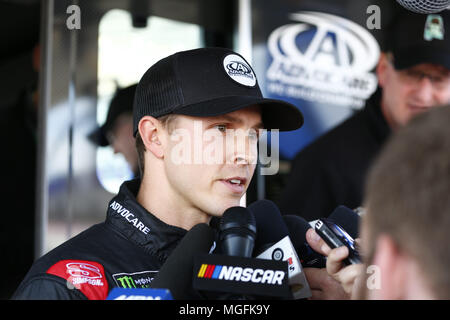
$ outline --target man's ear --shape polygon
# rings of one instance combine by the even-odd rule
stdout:
[[[139,122],[138,126],[138,130],[144,145],[147,151],[148,149],[155,157],[160,158],[164,158],[164,152],[163,147],[161,142],[162,128],[161,124],[156,118],[149,116],[143,116]]]
[[[379,61],[376,68],[376,74],[378,79],[378,83],[381,88],[385,86],[387,74],[387,70],[390,66],[389,65],[390,63],[388,59],[387,53],[382,52],[379,57]]]
[[[404,281],[406,280],[404,272],[405,268],[405,261],[404,256],[401,250],[389,235],[381,234],[376,241],[376,246],[373,264],[380,268],[381,282],[380,295],[378,298],[385,300],[402,299],[404,295],[403,291],[405,287]]]

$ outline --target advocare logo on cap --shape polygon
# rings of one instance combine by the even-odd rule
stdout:
[[[256,77],[251,67],[247,64],[243,58],[235,54],[228,54],[224,59],[223,64],[225,71],[230,77],[230,78],[239,83],[246,86],[252,87],[256,85]]]

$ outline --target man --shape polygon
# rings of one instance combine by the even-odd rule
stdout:
[[[111,288],[123,286],[138,287],[147,286],[170,254],[190,228],[199,223],[208,223],[212,216],[220,216],[227,208],[238,205],[250,182],[256,165],[257,129],[263,127],[267,129],[294,130],[302,125],[303,117],[297,108],[285,102],[263,98],[254,73],[249,64],[239,55],[228,49],[216,48],[204,48],[177,53],[159,61],[144,74],[136,89],[133,113],[134,123],[133,127],[139,156],[142,179],[127,181],[122,185],[118,195],[110,201],[105,223],[94,226],[55,249],[37,261],[15,294],[15,299],[104,299]],[[238,144],[245,147],[235,149]]]
[[[318,250],[328,255],[327,268],[329,275],[340,283],[348,294],[357,299],[450,299],[450,276],[448,272],[450,265],[450,252],[448,245],[450,238],[448,231],[450,227],[450,151],[450,105],[431,111],[414,119],[391,139],[375,162],[369,173],[365,197],[366,214],[363,218],[361,246],[365,264],[344,266],[342,262],[348,255],[348,250],[344,247],[331,250],[321,241],[308,241]],[[312,230],[307,235],[311,239],[315,236]]]
[[[290,179],[281,197],[280,208],[284,214],[298,214],[309,220],[327,216],[339,205],[357,209],[361,204],[366,173],[373,159],[377,154],[391,132],[400,128],[416,115],[428,110],[433,106],[447,104],[450,100],[450,12],[446,10],[438,14],[431,15],[415,14],[402,9],[397,16],[393,18],[393,25],[386,32],[388,39],[385,50],[381,55],[376,70],[379,85],[379,89],[368,102],[365,108],[336,127],[299,152],[293,161],[293,167]],[[442,29],[436,28],[437,23]]]
[[[137,85],[135,84],[124,88],[118,89],[115,94],[110,103],[105,123],[90,134],[89,137],[91,141],[99,146],[104,147],[110,145],[113,149],[114,153],[121,153],[129,165],[135,177],[138,177],[139,173],[138,158],[135,146],[135,140],[133,136],[133,117],[132,112],[133,108],[134,96]]]

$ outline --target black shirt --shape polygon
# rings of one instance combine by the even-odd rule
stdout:
[[[294,214],[299,215],[310,221],[322,217],[329,216],[338,205],[344,205],[352,209],[362,205],[363,192],[366,174],[370,165],[389,135],[390,129],[382,114],[380,104],[380,89],[368,101],[366,107],[325,134],[297,154],[292,163],[292,171],[286,187],[281,196],[280,209],[283,214]]]
[[[143,288],[147,287],[170,254],[188,231],[166,224],[147,211],[135,200],[141,180],[131,180],[123,183],[118,194],[109,203],[105,222],[93,226],[54,249],[36,261],[15,293],[12,299],[105,299],[109,291],[114,287],[137,288]]]

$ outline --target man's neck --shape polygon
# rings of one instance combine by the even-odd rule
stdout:
[[[143,176],[141,184],[136,199],[146,210],[165,223],[182,228],[186,230],[190,230],[194,226],[199,223],[209,223],[211,216],[194,207],[190,206],[182,201],[177,201],[177,196],[173,194],[167,186],[160,183],[157,184],[153,181],[166,181],[163,179],[153,179]]]

